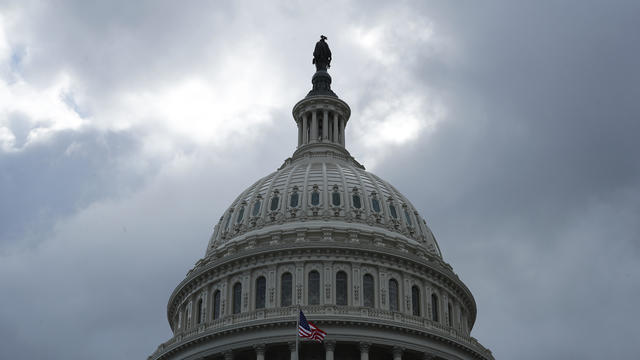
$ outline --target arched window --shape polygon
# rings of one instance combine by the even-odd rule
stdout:
[[[399,297],[398,286],[398,282],[394,279],[390,279],[389,282],[389,306],[391,311],[399,311],[399,302],[398,295]]]
[[[201,324],[203,321],[203,300],[204,299],[200,298],[197,303],[196,310],[196,322],[197,324]]]
[[[261,201],[259,198],[254,204],[252,214],[253,217],[255,217],[259,215],[261,205]]]
[[[332,205],[338,207],[336,206],[340,206],[341,202],[341,198],[340,193],[337,186],[335,186],[333,187],[332,198]]]
[[[362,207],[360,195],[356,193],[352,195],[352,199],[353,207],[357,209],[359,209]]]
[[[260,309],[265,307],[266,295],[266,278],[263,276],[261,276],[256,279],[256,288],[255,303],[255,307],[256,309]]]
[[[238,213],[236,220],[236,224],[240,224],[242,222],[244,214],[245,208],[243,205],[239,210]]]
[[[286,307],[292,305],[292,274],[286,271],[281,277],[281,307]]]
[[[439,315],[438,317],[439,312],[438,305],[438,297],[435,293],[431,295],[432,311],[432,320],[438,322],[439,320]]]
[[[242,286],[240,282],[238,282],[234,284],[233,289],[232,308],[232,312],[233,314],[237,314],[241,312],[241,304],[242,290]]]
[[[181,329],[182,327],[183,317],[183,313],[181,309],[178,313],[178,316],[177,329]]]
[[[451,303],[448,303],[447,309],[448,311],[448,315],[447,319],[448,323],[449,326],[453,326],[453,308]]]
[[[363,278],[363,305],[367,307],[374,307],[374,280],[373,276],[369,274],[365,274]]]
[[[347,279],[347,274],[343,271],[339,271],[336,275],[336,305],[347,305],[348,296],[347,295],[348,290]]]
[[[295,191],[291,194],[290,201],[290,207],[294,208],[298,207],[299,201],[299,196],[298,192],[294,190]]]
[[[412,311],[413,315],[418,316],[420,316],[420,291],[419,287],[414,285],[412,288]]]
[[[308,274],[308,305],[319,305],[320,301],[320,276],[319,272],[314,270]]]
[[[220,305],[221,301],[220,297],[221,295],[220,290],[216,290],[214,293],[213,298],[213,318],[214,320],[220,318]]]
[[[275,211],[278,209],[279,205],[279,196],[275,195],[271,200],[270,209],[271,211]]]

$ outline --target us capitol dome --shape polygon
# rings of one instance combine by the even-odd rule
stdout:
[[[158,347],[148,360],[199,359],[250,360],[343,359],[380,360],[472,359],[493,360],[491,352],[470,335],[476,316],[476,304],[471,292],[443,259],[437,242],[427,223],[407,198],[388,182],[369,172],[349,154],[345,145],[345,130],[351,115],[350,107],[331,90],[331,78],[327,71],[331,56],[323,37],[314,52],[317,71],[312,78],[313,89],[293,107],[292,115],[297,127],[297,148],[278,170],[260,179],[240,194],[229,206],[216,224],[205,253],[171,294],[166,313],[174,336]],[[298,308],[328,335],[322,343],[303,341],[296,352]],[[320,43],[324,44],[329,57],[316,54]]]

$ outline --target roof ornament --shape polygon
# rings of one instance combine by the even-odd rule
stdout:
[[[313,89],[307,94],[307,97],[314,96],[325,96],[338,97],[331,89],[331,77],[327,71],[330,66],[330,64],[332,57],[331,51],[326,41],[328,37],[321,35],[320,40],[316,43],[313,54],[313,59],[312,63],[316,66],[316,72],[312,78]]]
[[[326,71],[330,67],[331,57],[331,52],[327,43],[326,44],[327,37],[321,34],[320,40],[316,43],[315,48],[313,54],[313,59],[312,63],[315,64],[317,71]]]

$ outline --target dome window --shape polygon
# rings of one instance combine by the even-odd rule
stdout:
[[[221,294],[220,290],[216,290],[214,293],[213,300],[213,319],[215,320],[220,318],[220,314]]]
[[[271,211],[275,211],[278,209],[279,205],[279,196],[275,195],[271,200],[270,209]]]
[[[196,310],[197,308],[196,315],[196,322],[197,324],[201,324],[204,320],[203,304],[203,300],[204,299],[200,298],[197,303]]]
[[[287,272],[282,275],[281,280],[281,307],[291,306],[292,302],[292,273]]]
[[[242,222],[245,210],[245,208],[243,205],[238,212],[238,215],[236,219],[236,224],[240,224]]]
[[[411,217],[405,205],[404,212],[405,218],[408,226],[412,226],[412,222]]]
[[[334,186],[333,188],[332,197],[332,205],[336,207],[340,206],[341,202],[341,198],[340,193],[338,190],[338,186]]]
[[[295,187],[294,186],[293,191],[290,197],[290,207],[293,208],[297,208],[299,204],[299,195],[297,187]]]
[[[371,200],[372,208],[374,212],[379,213],[381,212],[381,208],[380,203],[375,192],[372,192],[371,195],[372,196]]]
[[[420,290],[418,286],[414,285],[412,288],[412,312],[414,316],[420,316]]]
[[[347,274],[343,271],[339,271],[336,275],[336,305],[347,305],[347,293],[348,289],[347,280]]]
[[[261,276],[257,278],[256,283],[256,291],[255,308],[257,309],[261,309],[265,307],[266,293],[266,278],[263,276]]]
[[[453,311],[452,304],[450,303],[448,303],[447,312],[448,310],[448,315],[447,319],[448,323],[449,326],[453,326]]]
[[[389,309],[392,311],[399,311],[399,303],[398,294],[399,296],[398,282],[394,279],[390,279],[389,282]]]
[[[187,329],[191,327],[191,314],[192,302],[189,302],[186,309],[186,326],[185,326]]]
[[[299,196],[297,192],[293,192],[295,193],[291,194],[291,198],[289,200],[289,206],[294,207],[298,207],[298,202],[300,199],[300,194]]]
[[[259,215],[261,204],[261,200],[259,199],[258,198],[254,204],[252,214],[253,217],[257,217]]]
[[[320,203],[320,194],[318,190],[318,186],[314,184],[313,189],[313,190],[311,194],[311,205],[314,206],[318,206]]]
[[[374,307],[374,277],[370,274],[365,274],[363,278],[363,306],[368,307]]]
[[[357,209],[361,209],[362,206],[361,201],[360,195],[356,193],[355,192],[352,196],[353,207]]]
[[[314,270],[308,274],[308,305],[319,305],[320,301],[320,276],[319,272]]]
[[[242,286],[240,282],[237,282],[233,287],[232,306],[232,310],[233,314],[239,314],[241,311]]]
[[[397,219],[398,218],[396,209],[394,205],[393,204],[389,204],[390,215],[395,219]]]
[[[431,296],[432,308],[432,320],[436,322],[440,321],[439,320],[439,315],[438,317],[439,312],[438,305],[438,297],[434,292]]]
[[[229,210],[229,214],[228,215],[225,223],[224,230],[225,232],[228,231],[230,223],[232,217],[232,213],[233,209]]]

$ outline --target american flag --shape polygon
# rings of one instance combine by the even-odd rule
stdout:
[[[322,342],[326,335],[326,332],[318,328],[311,322],[307,321],[306,317],[302,311],[300,311],[298,329],[298,335],[304,338],[308,338],[315,341]]]

